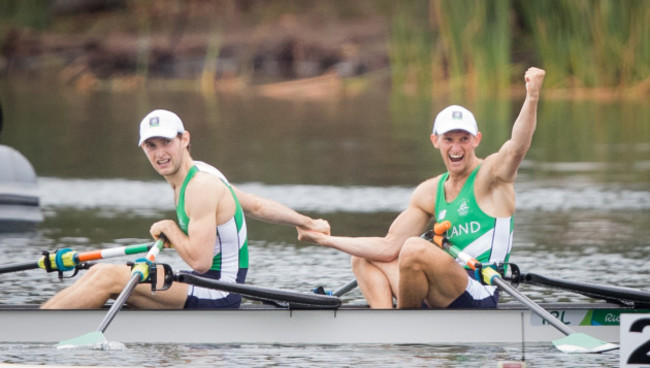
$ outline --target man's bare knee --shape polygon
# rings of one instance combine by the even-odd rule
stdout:
[[[90,280],[98,288],[113,291],[111,292],[122,290],[130,273],[128,268],[122,265],[103,263],[101,264],[96,264],[90,268],[84,277]]]
[[[400,268],[404,266],[404,267],[413,266],[422,261],[422,256],[427,249],[427,248],[432,246],[420,238],[416,237],[413,237],[406,240],[400,252],[399,258],[399,262]]]
[[[355,256],[351,256],[351,267],[353,271],[358,270],[366,265],[367,265],[368,261],[366,259],[359,257]]]

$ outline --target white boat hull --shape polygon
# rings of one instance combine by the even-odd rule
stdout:
[[[358,307],[344,307],[337,310],[291,310],[262,307],[236,310],[121,310],[104,333],[108,340],[125,343],[186,344],[231,344],[248,343],[271,344],[344,344],[357,343],[380,344],[448,344],[493,343],[547,342],[565,336],[524,308],[508,307],[495,310],[374,310]],[[0,342],[25,342],[56,343],[96,330],[107,310],[39,310],[35,308],[19,308],[1,307],[0,312]],[[571,327],[577,332],[582,332],[608,342],[619,342],[618,314],[627,310],[621,310],[612,305],[599,305],[600,313],[610,313],[608,325],[580,326],[569,320]],[[548,309],[562,318],[583,318],[588,312],[587,307],[574,306],[563,309]]]

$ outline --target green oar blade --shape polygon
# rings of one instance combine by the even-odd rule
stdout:
[[[70,349],[84,347],[91,348],[96,347],[102,349],[108,342],[103,333],[99,331],[95,331],[70,339],[61,341],[57,346],[57,349]]]
[[[618,349],[618,345],[603,341],[583,333],[573,333],[562,338],[552,341],[558,350],[567,353],[600,353],[613,350]]]

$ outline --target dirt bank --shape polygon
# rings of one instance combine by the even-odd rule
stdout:
[[[137,84],[145,78],[207,79],[216,81],[237,79],[239,83],[252,84],[262,80],[284,81],[334,74],[340,77],[349,77],[387,68],[389,64],[387,41],[388,30],[385,18],[377,14],[344,19],[331,15],[324,16],[315,9],[302,14],[285,14],[257,22],[246,10],[218,7],[219,2],[192,1],[181,7],[155,5],[145,8],[134,3],[128,8],[118,7],[97,11],[51,10],[51,25],[42,31],[16,26],[5,27],[0,58],[0,70],[4,73],[55,73],[64,83],[95,86],[98,82],[116,79],[132,79]]]

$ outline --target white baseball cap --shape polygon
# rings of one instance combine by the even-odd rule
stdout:
[[[155,137],[173,138],[177,136],[177,134],[185,132],[183,124],[180,118],[175,113],[161,109],[157,109],[146,115],[142,120],[140,124],[140,138],[138,146],[141,146],[144,141],[150,138]]]
[[[441,135],[453,130],[463,130],[475,136],[477,135],[478,129],[476,120],[474,116],[470,111],[463,107],[458,105],[451,105],[439,112],[434,121],[433,134]]]

